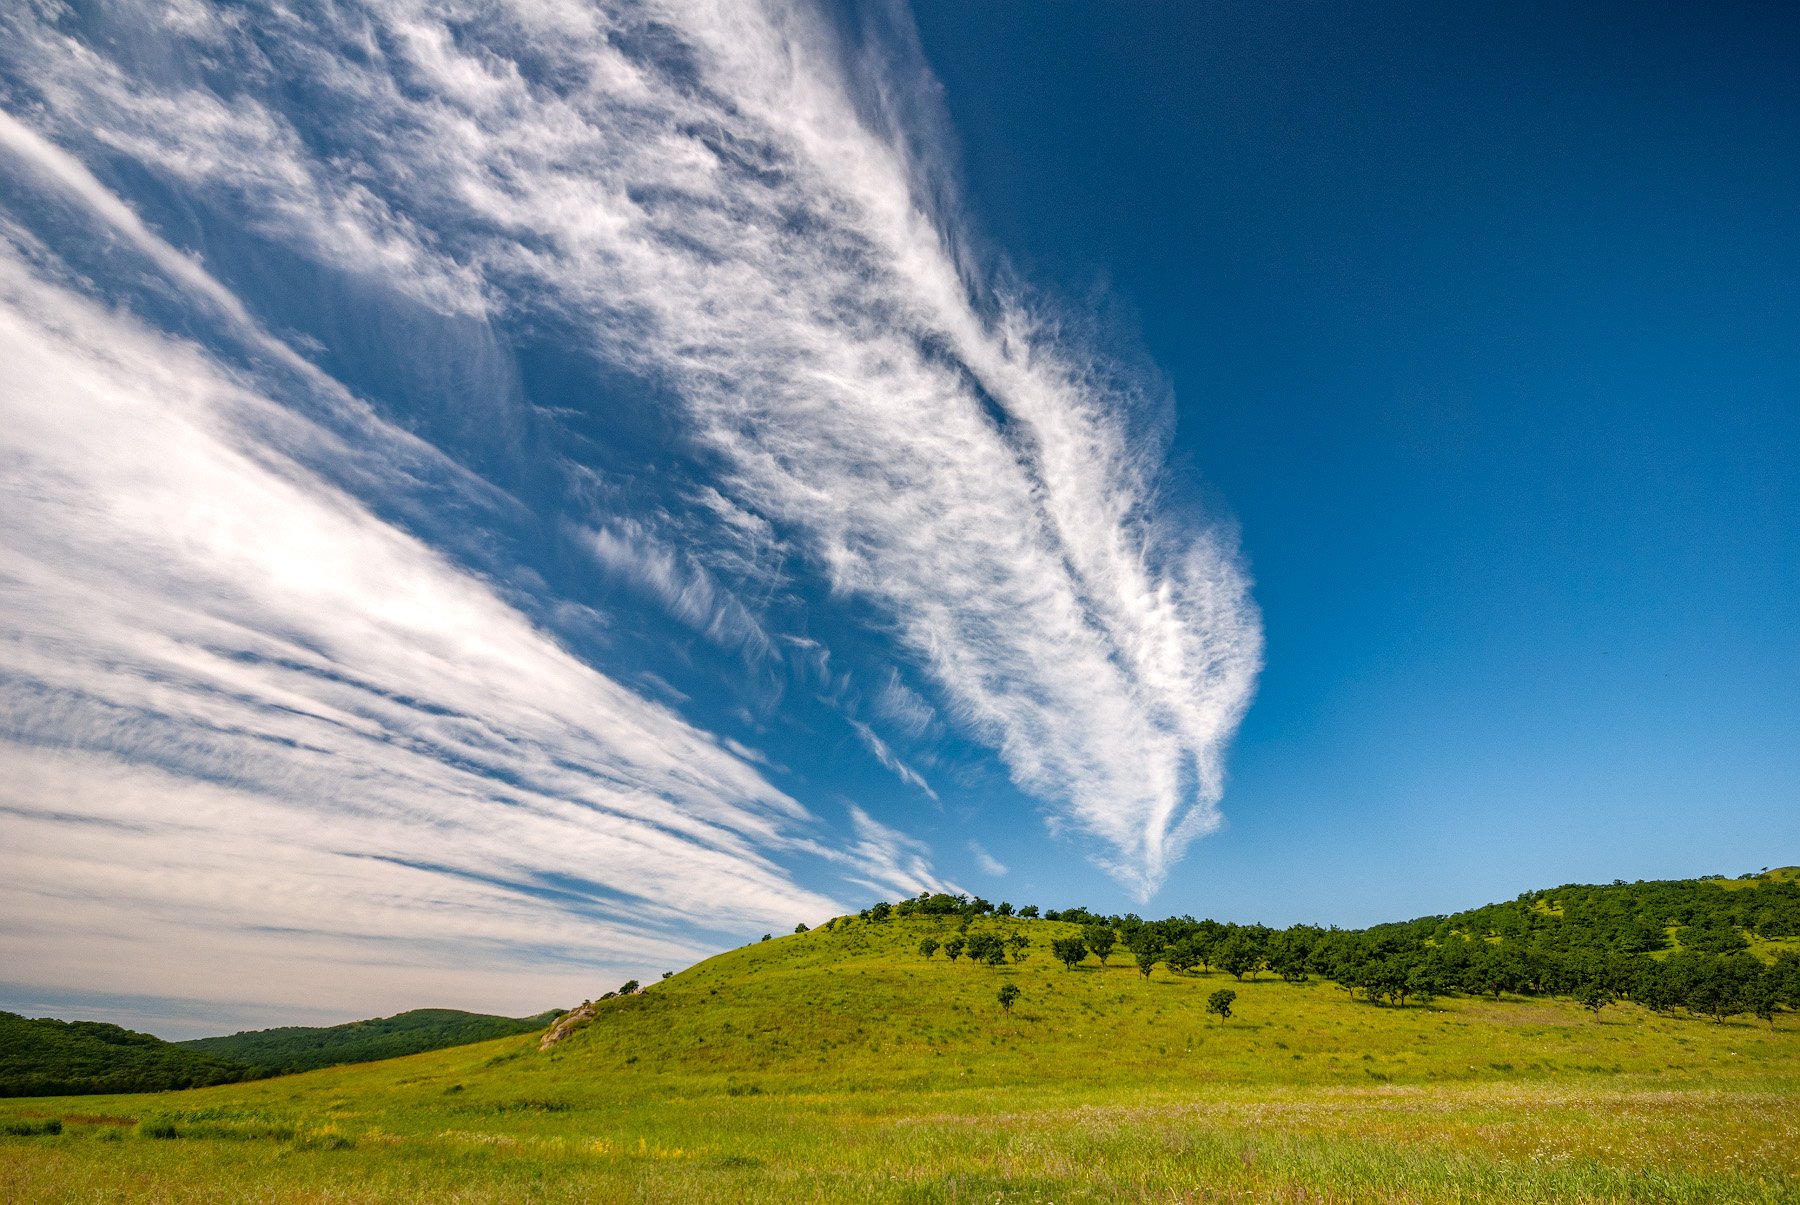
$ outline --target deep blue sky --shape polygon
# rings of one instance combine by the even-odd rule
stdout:
[[[998,245],[1071,296],[1099,287],[1123,303],[1178,400],[1177,446],[1239,519],[1268,633],[1267,667],[1231,760],[1226,830],[1198,844],[1168,903],[1232,916],[1360,922],[1505,898],[1534,884],[1740,871],[1800,859],[1800,131],[1800,14],[1791,6],[1623,4],[983,5],[917,4],[921,36],[962,140],[970,203]]]
[[[109,1017],[172,1034],[362,1016],[432,1003],[529,1014],[875,898],[940,887],[1049,906],[1355,925],[1470,906],[1559,882],[1732,873],[1800,860],[1800,500],[1800,13],[1776,7],[970,3],[674,6],[653,20],[626,2],[447,14],[403,0],[219,7],[121,3],[0,13],[0,623],[0,913],[0,1008]]]

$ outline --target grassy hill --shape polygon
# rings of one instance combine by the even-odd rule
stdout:
[[[187,1050],[153,1036],[100,1022],[26,1018],[9,1012],[0,1012],[0,1097],[158,1091],[233,1082],[251,1075],[248,1066],[204,1052]]]
[[[511,1018],[444,1009],[418,1009],[396,1015],[327,1027],[285,1027],[179,1042],[180,1047],[236,1063],[250,1065],[267,1074],[281,1074],[348,1063],[369,1062],[544,1029],[561,1013],[557,1009],[529,1018]]]
[[[61,1123],[61,1134],[0,1138],[0,1198],[19,1201],[271,1199],[515,1201],[1123,1201],[1151,1200],[1800,1201],[1800,1029],[1791,1013],[1711,1019],[1617,1002],[1596,1015],[1551,995],[1443,996],[1426,1005],[1373,1002],[1314,975],[1302,982],[1156,967],[1147,979],[1124,951],[1068,969],[1049,957],[1051,940],[1080,933],[1077,923],[980,915],[966,932],[1028,936],[1024,961],[991,967],[920,956],[919,942],[958,934],[961,917],[861,918],[723,953],[637,994],[596,1002],[592,1021],[546,1051],[527,1035],[380,1063],[160,1097],[0,1102],[0,1130]],[[1207,1012],[1207,999],[1222,988],[1238,994],[1228,1021]],[[1022,993],[1008,1015],[997,1000],[1008,983]]]

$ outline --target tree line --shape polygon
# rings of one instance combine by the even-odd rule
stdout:
[[[1464,912],[1352,930],[1301,924],[1279,929],[1181,916],[1149,921],[1133,914],[1102,916],[1081,907],[1047,911],[959,895],[929,893],[864,909],[860,919],[877,924],[893,917],[937,917],[958,923],[948,939],[924,938],[918,952],[995,966],[1024,957],[1029,937],[970,928],[974,920],[987,916],[1062,921],[1079,929],[1049,941],[1051,956],[1073,970],[1091,957],[1104,965],[1121,952],[1148,978],[1159,964],[1176,974],[1223,972],[1241,980],[1266,974],[1297,982],[1317,976],[1366,1001],[1404,1006],[1446,995],[1543,995],[1573,998],[1597,1013],[1617,1000],[1630,1000],[1663,1014],[1680,1010],[1715,1019],[1748,1013],[1773,1023],[1778,1011],[1800,1009],[1800,955],[1788,950],[1768,964],[1749,953],[1750,934],[1770,940],[1800,935],[1800,882],[1748,876],[1741,880],[1711,879],[1567,886]]]

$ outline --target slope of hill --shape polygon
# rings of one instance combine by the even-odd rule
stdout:
[[[72,1095],[86,1093],[149,1092],[233,1082],[253,1074],[248,1066],[204,1052],[187,1050],[156,1037],[100,1022],[33,1019],[0,1011],[0,1096]]]
[[[512,1018],[445,1009],[418,1009],[388,1017],[358,1021],[330,1027],[285,1027],[184,1041],[175,1045],[221,1059],[252,1066],[267,1074],[282,1074],[348,1063],[368,1062],[541,1030],[561,1014],[559,1009],[528,1018]]]
[[[893,908],[720,954],[643,991],[593,1002],[591,1021],[546,1051],[528,1034],[386,1062],[160,1097],[0,1102],[0,1197],[16,1201],[273,1199],[514,1201],[1090,1201],[1193,1200],[1774,1202],[1800,1197],[1800,1027],[1784,1005],[1771,1017],[1650,1010],[1626,998],[1594,1011],[1550,992],[1449,995],[1406,1004],[1322,979],[1151,964],[1147,976],[1125,948],[1063,966],[1051,946],[1083,935],[1084,922],[974,914],[902,914]],[[996,938],[1005,952],[996,965],[944,957],[944,944]],[[1235,992],[1226,1017],[1207,1007],[1220,992]]]

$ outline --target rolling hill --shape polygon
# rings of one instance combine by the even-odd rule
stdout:
[[[518,1201],[1137,1201],[1141,1200],[1800,1201],[1800,1030],[1787,1003],[1766,1019],[1738,1011],[1715,1016],[1676,1004],[1657,1012],[1626,997],[1593,1009],[1552,991],[1446,992],[1404,1003],[1326,978],[1153,963],[1147,976],[1121,943],[1104,963],[1090,954],[1065,967],[1051,947],[1082,935],[1088,921],[888,908],[722,953],[639,992],[591,1002],[560,1043],[525,1034],[383,1062],[162,1096],[0,1102],[0,1193],[17,1201],[270,1199]],[[1437,950],[1444,916],[1351,936],[1391,950]],[[1596,933],[1562,889],[1498,907],[1559,920]],[[944,944],[988,935],[1003,944],[996,966],[945,958]],[[1504,945],[1461,914],[1440,940]],[[1781,876],[1706,890],[1753,899]],[[1570,930],[1531,948],[1588,949]],[[1224,991],[1235,992],[1228,1017],[1207,1008]],[[1776,967],[1772,953],[1718,955]],[[1008,985],[1020,993],[1009,1011],[998,999]]]
[[[342,1064],[374,1061],[540,1030],[556,1019],[561,1010],[551,1010],[533,1017],[511,1018],[446,1009],[416,1009],[390,1017],[365,1020],[328,1027],[285,1027],[177,1042],[184,1049],[257,1068],[264,1074],[282,1074]]]
[[[200,1051],[187,1050],[156,1037],[102,1022],[30,1019],[8,1012],[0,1012],[0,1096],[10,1097],[158,1091],[233,1082],[253,1074],[244,1065]]]
[[[426,1009],[330,1027],[288,1027],[171,1043],[157,1037],[101,1022],[32,1019],[0,1011],[0,1097],[158,1092],[226,1083],[350,1063],[373,1061],[541,1030],[561,1014],[558,1009],[530,1018],[509,1018],[442,1009]]]

